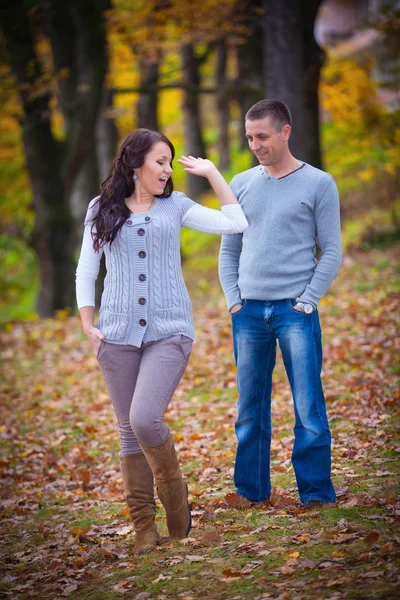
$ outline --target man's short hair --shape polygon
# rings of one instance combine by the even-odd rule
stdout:
[[[269,117],[274,127],[279,131],[287,124],[291,126],[292,122],[290,110],[286,104],[278,100],[270,99],[265,99],[258,102],[251,107],[246,114],[245,120],[253,121]]]

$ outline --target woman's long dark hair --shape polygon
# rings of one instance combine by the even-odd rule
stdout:
[[[135,183],[133,179],[134,170],[143,166],[147,154],[157,142],[163,141],[168,145],[174,159],[175,153],[173,145],[164,135],[158,132],[140,128],[131,132],[121,144],[107,176],[100,186],[101,194],[94,205],[96,213],[92,220],[92,233],[94,250],[98,251],[107,243],[112,244],[118,232],[131,213],[125,203],[125,198],[130,197],[135,189]],[[167,182],[164,192],[156,197],[168,197],[173,191],[173,184],[171,176]]]

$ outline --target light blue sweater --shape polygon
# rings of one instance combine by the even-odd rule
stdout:
[[[296,299],[317,306],[337,274],[341,261],[340,216],[339,198],[336,185],[331,175],[303,162],[301,167],[281,179],[269,176],[263,166],[257,166],[234,177],[231,183],[231,187],[241,206],[250,226],[244,233],[231,236],[223,236],[219,264],[219,275],[229,310],[244,299],[264,300]],[[320,259],[316,259],[316,242],[322,251]]]

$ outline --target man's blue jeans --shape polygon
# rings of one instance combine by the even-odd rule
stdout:
[[[294,401],[295,422],[292,461],[302,504],[312,500],[320,500],[324,502],[334,502],[336,498],[330,474],[331,468],[331,437],[320,375],[322,364],[322,345],[318,311],[306,314],[295,309],[296,300],[267,301],[245,300],[241,309],[232,315],[233,335],[239,397],[238,402],[238,415],[235,426],[238,443],[235,464],[234,479],[237,492],[252,501],[268,500],[271,492],[270,469],[272,375],[276,358],[276,341],[278,340]]]

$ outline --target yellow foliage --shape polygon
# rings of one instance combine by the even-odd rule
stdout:
[[[400,166],[400,155],[398,148],[400,141],[400,126],[394,115],[387,113],[379,97],[377,85],[370,75],[372,61],[361,64],[349,59],[333,60],[329,56],[327,62],[321,73],[320,93],[321,105],[331,124],[324,129],[326,154],[325,155],[330,172],[340,180],[342,186],[351,184],[350,180],[356,178],[361,182],[368,183],[376,179],[381,172],[394,178]],[[348,183],[344,182],[346,175]]]
[[[173,44],[176,51],[181,43],[202,42],[209,43],[227,34],[234,34],[238,36],[243,33],[243,26],[232,21],[232,14],[235,4],[235,0],[204,0],[200,3],[186,0],[171,0],[163,9],[159,9],[157,0],[113,0],[113,10],[108,12],[109,27],[111,32],[117,32],[126,38],[135,48],[135,53],[146,57],[155,56],[161,47],[165,51],[165,43]]]
[[[57,310],[56,313],[56,319],[60,321],[65,321],[68,317],[70,315],[71,309],[67,307],[66,308]]]
[[[393,176],[395,175],[396,171],[395,165],[391,163],[388,163],[384,165],[384,170],[389,174]]]
[[[181,131],[181,119],[182,117],[180,108],[182,97],[182,91],[178,89],[172,89],[161,92],[159,98],[159,119],[163,129],[172,140],[177,137]]]
[[[377,169],[373,166],[369,166],[369,167],[359,172],[358,176],[359,176],[362,181],[367,182],[371,181],[375,177],[377,173]]]
[[[326,65],[322,72],[322,77],[320,87],[320,93],[322,106],[331,116],[336,125],[340,127],[362,126],[379,117],[383,112],[383,108],[378,96],[376,84],[370,76],[368,70],[352,60],[347,59],[338,61],[328,60]]]
[[[33,218],[33,213],[30,205],[31,201],[31,194],[29,180],[25,166],[25,161],[20,122],[22,115],[22,108],[17,91],[16,84],[9,67],[3,64],[0,68],[0,78],[1,82],[0,95],[0,200],[1,224],[4,229],[10,226],[15,227],[16,225],[24,229],[32,224]]]

